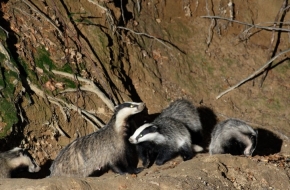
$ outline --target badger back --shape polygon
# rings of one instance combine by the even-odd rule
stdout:
[[[187,100],[183,99],[178,99],[170,104],[167,108],[163,110],[159,116],[160,117],[170,117],[180,121],[184,123],[190,130],[194,131],[198,131],[202,130],[202,127],[197,109],[195,107],[192,103]]]

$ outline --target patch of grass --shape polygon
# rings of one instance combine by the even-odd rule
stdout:
[[[229,68],[232,64],[233,66],[234,60],[233,59],[225,58],[224,61],[227,65]]]
[[[5,59],[6,59],[5,55],[0,52],[0,61],[2,64]]]
[[[0,39],[3,41],[5,41],[7,37],[6,33],[0,28]]]
[[[286,74],[290,69],[290,60],[288,60],[284,62],[277,66],[275,69],[278,73]]]
[[[0,138],[1,138],[5,137],[8,133],[12,126],[18,122],[17,111],[14,104],[14,99],[15,85],[12,83],[16,80],[18,80],[18,77],[16,73],[9,71],[4,71],[2,76],[1,74],[0,84],[3,88],[1,92],[3,96],[0,100],[0,116],[2,119],[2,124],[6,123],[0,134]]]
[[[271,100],[270,98],[266,104],[268,108],[275,110],[281,110],[281,106],[282,107],[279,99],[275,98],[272,98]]]
[[[50,69],[48,70],[55,69],[56,69],[56,67],[53,62],[50,58],[50,56],[49,52],[42,47],[37,49],[37,56],[35,57],[35,61],[36,65],[40,68],[44,70],[43,71],[47,73],[48,72],[45,67],[47,67]]]
[[[0,138],[1,138],[5,137],[8,133],[12,126],[18,122],[17,111],[14,104],[9,99],[5,98],[1,98],[0,101],[1,108],[0,110],[0,114],[3,123],[6,123],[5,127],[2,130],[0,134]]]
[[[64,65],[61,69],[60,67],[60,71],[66,72],[69,73],[73,73],[73,69],[69,63],[68,63],[64,64]]]

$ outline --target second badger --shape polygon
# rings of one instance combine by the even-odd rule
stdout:
[[[131,164],[131,160],[134,155],[132,155],[133,150],[128,141],[127,132],[129,117],[140,112],[144,109],[145,105],[144,103],[127,102],[116,106],[114,114],[107,125],[98,131],[79,138],[75,140],[64,148],[55,159],[50,168],[51,173],[50,176],[65,176],[86,177],[90,175],[95,171],[104,170],[108,168],[112,169],[115,172],[122,174],[125,172],[134,173],[140,172],[140,170]]]
[[[176,154],[180,153],[184,160],[192,159],[193,155],[193,152],[199,152],[203,150],[203,148],[195,143],[200,143],[202,139],[202,127],[197,109],[195,107],[192,103],[187,100],[183,99],[177,99],[161,112],[159,116],[152,123],[148,123],[143,125],[136,130],[134,134],[130,137],[129,141],[134,144],[137,144],[138,152],[139,156],[143,162],[143,166],[148,167],[156,158],[156,164],[160,165],[172,158]]]
[[[183,123],[173,118],[167,117],[161,117],[156,119],[155,119],[153,123],[147,123],[139,127],[135,132],[128,140],[133,144],[138,144],[139,154],[140,157],[143,162],[143,166],[148,167],[151,161],[156,158],[156,164],[161,165],[175,156],[179,154],[182,156],[184,161],[193,158],[193,151],[191,143],[191,138],[190,133],[186,127]]]

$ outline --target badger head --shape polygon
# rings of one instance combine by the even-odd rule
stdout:
[[[117,121],[119,117],[120,120],[124,119],[123,120],[131,115],[137,114],[138,113],[142,111],[145,107],[145,103],[127,102],[114,107],[114,111],[117,117]]]
[[[253,132],[252,133],[248,135],[248,141],[249,141],[248,145],[245,149],[244,151],[244,155],[249,156],[251,156],[253,153],[257,145],[258,132],[257,130],[253,130]]]
[[[29,153],[27,150],[17,147],[15,147],[15,148],[9,151],[9,154],[13,155],[9,161],[9,164],[11,168],[26,167],[27,167],[29,172],[37,172],[41,169],[36,163],[34,159]]]
[[[147,123],[139,127],[129,139],[130,143],[135,144],[141,143],[142,142],[149,141],[153,142],[157,144],[164,142],[165,138],[162,134],[160,134],[158,130],[158,126],[151,123]]]
[[[119,131],[121,131],[123,126],[125,125],[126,127],[126,122],[128,118],[132,115],[136,114],[142,111],[145,107],[145,103],[127,102],[114,107],[114,114],[116,118],[116,122],[115,120],[116,125],[116,129]]]

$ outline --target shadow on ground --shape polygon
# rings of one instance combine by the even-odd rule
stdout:
[[[258,128],[258,141],[257,146],[254,152],[254,155],[265,156],[277,153],[279,153],[281,150],[282,145],[283,141],[274,133],[268,130],[260,128]]]

